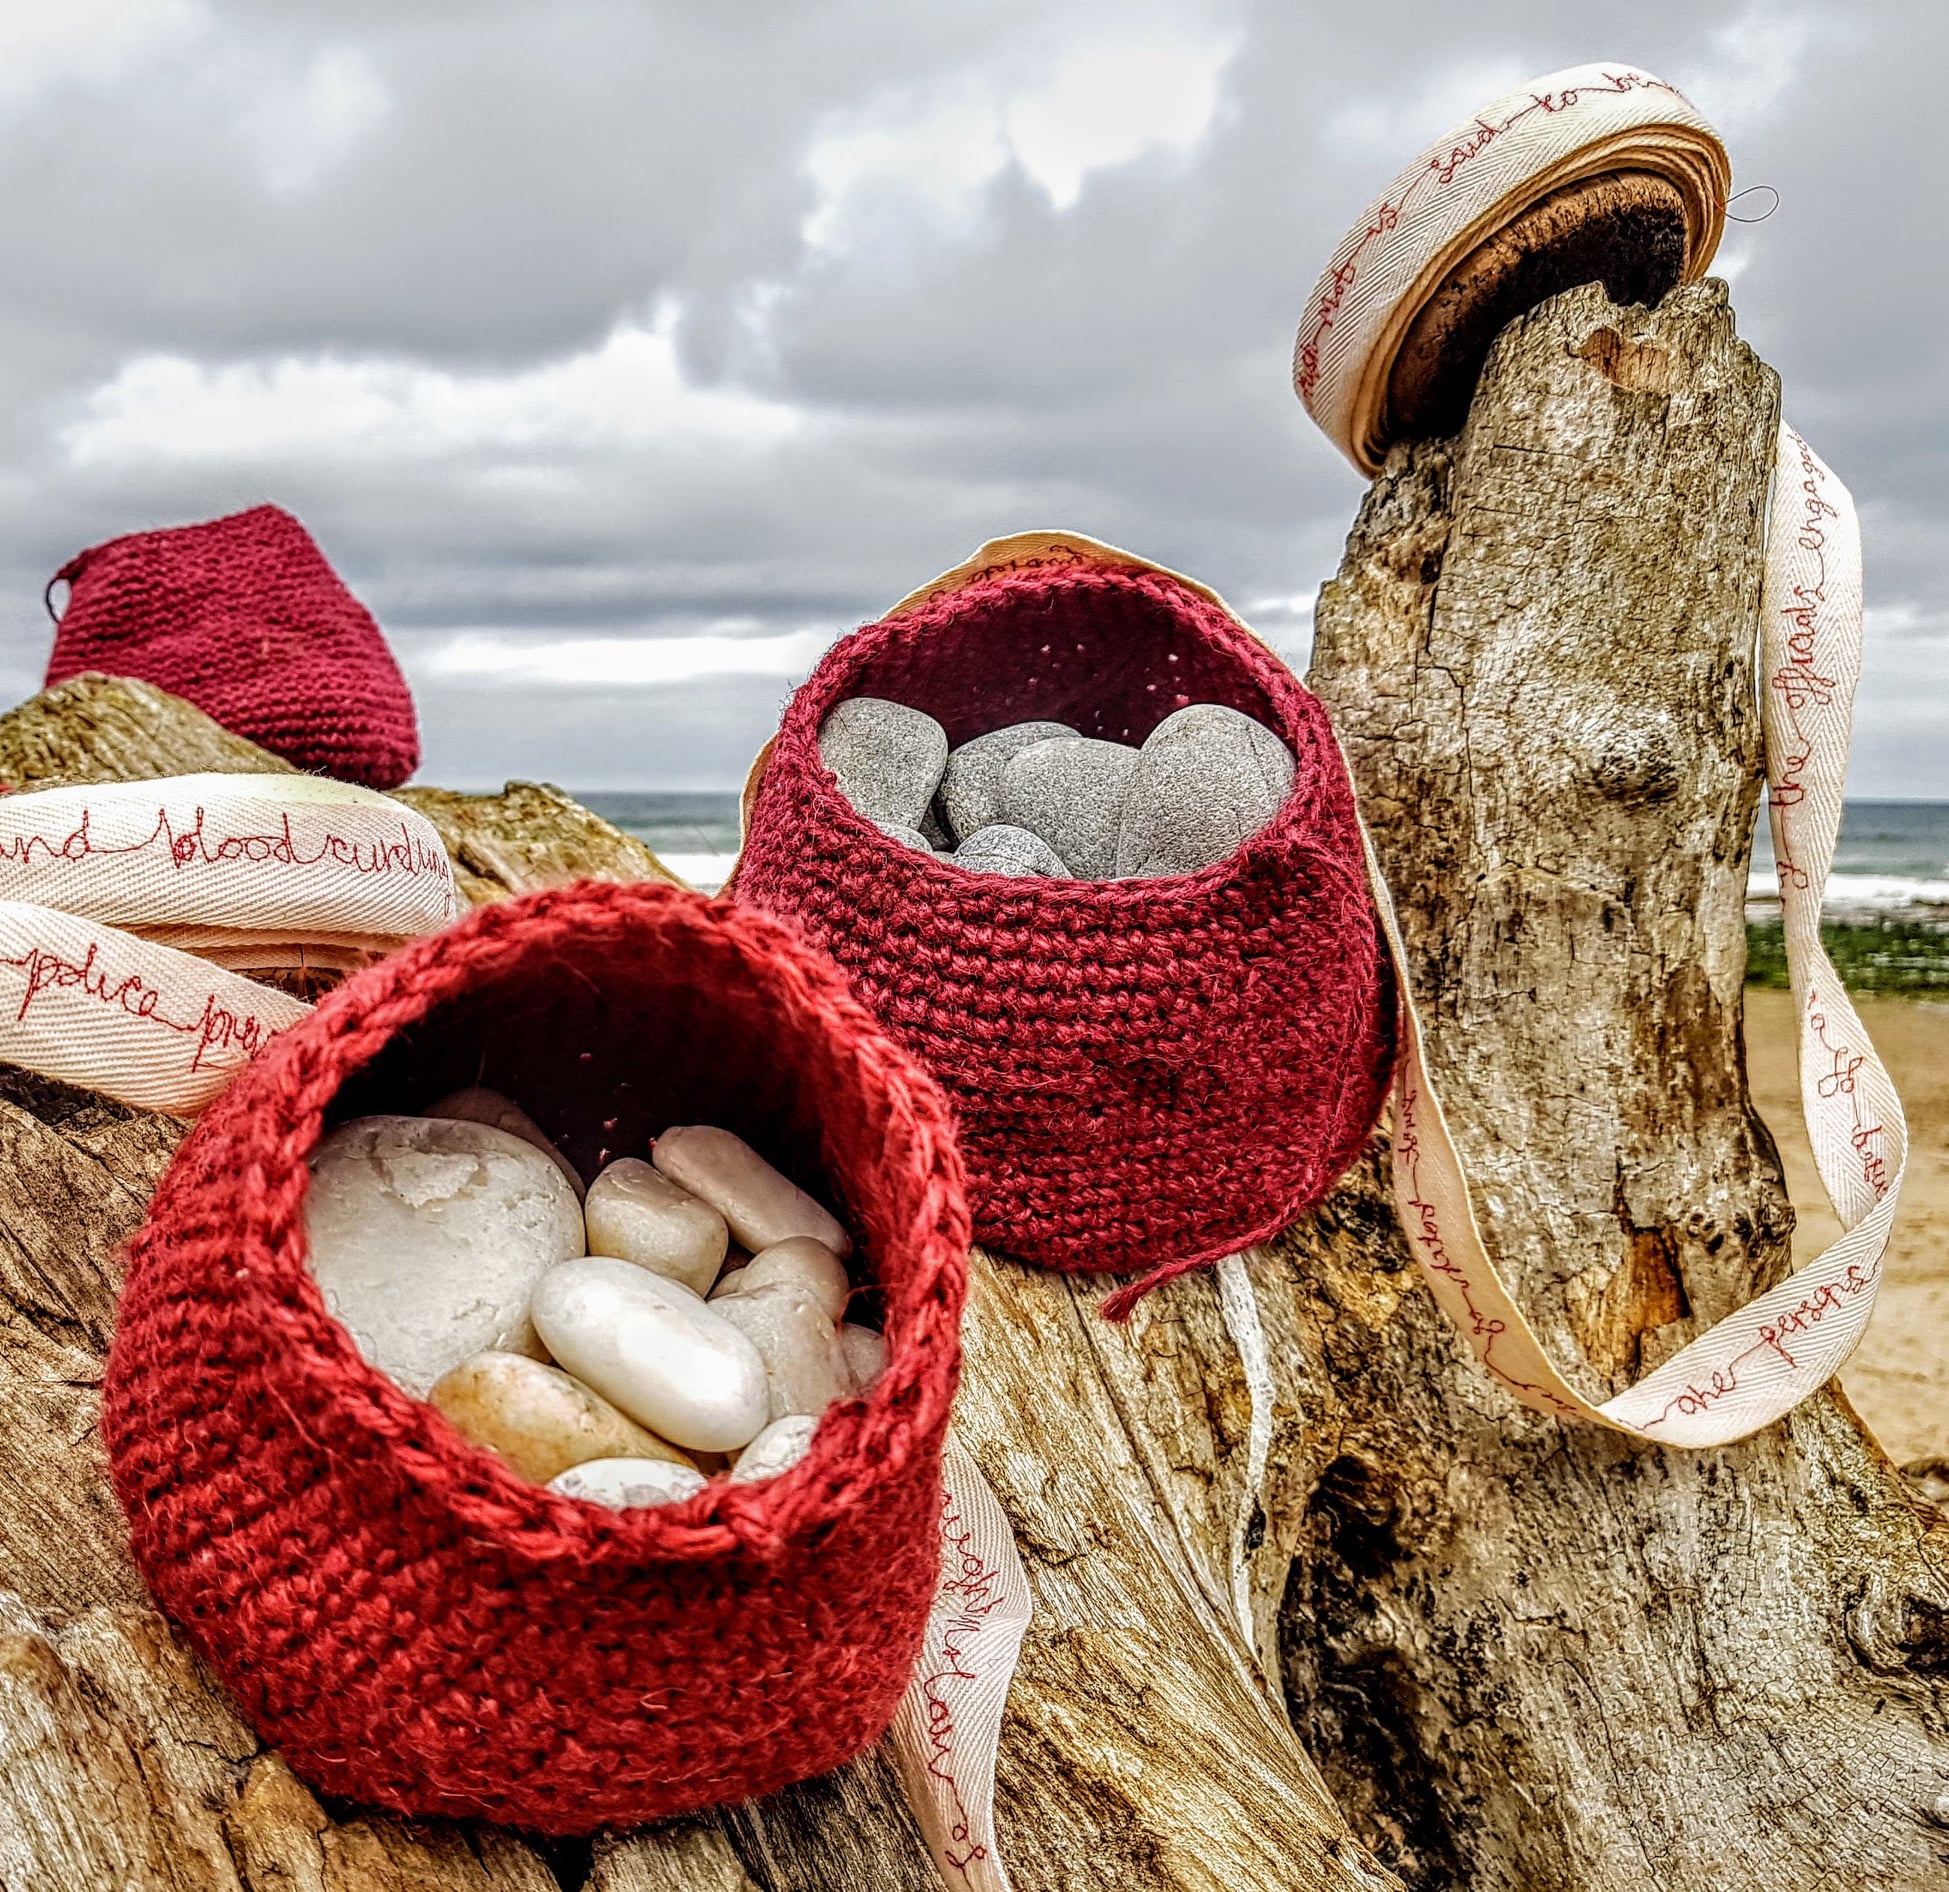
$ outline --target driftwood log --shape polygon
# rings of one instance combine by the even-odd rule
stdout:
[[[1551,1888],[1551,1892],[1930,1887],[1949,1853],[1948,1529],[1915,1502],[1836,1397],[1741,1446],[1698,1456],[1639,1449],[1521,1414],[1475,1368],[1419,1288],[1387,1200],[1378,1148],[1316,1217],[1223,1272],[1169,1283],[1120,1330],[1095,1318],[1099,1290],[975,1258],[958,1426],[1012,1517],[1037,1604],[1003,1731],[1000,1836],[1016,1889]],[[1747,1105],[1739,1044],[1743,876],[1758,775],[1751,667],[1763,488],[1778,392],[1710,288],[1676,293],[1653,315],[1573,291],[1506,332],[1458,441],[1398,454],[1374,486],[1321,611],[1314,685],[1335,709],[1404,917],[1436,1063],[1492,1244],[1562,1356],[1607,1390],[1783,1268],[1791,1219],[1769,1141]],[[653,1833],[542,1847],[487,1828],[413,1825],[317,1802],[255,1739],[141,1596],[94,1444],[95,1384],[112,1314],[115,1243],[133,1226],[179,1127],[18,1075],[0,1082],[0,1887],[14,1891],[591,1887],[591,1892],[927,1892],[934,1884],[883,1753],[768,1801]],[[546,799],[425,799],[477,898],[600,862],[625,874],[628,853]],[[151,768],[125,747],[105,774],[197,767],[175,734]]]
[[[118,1245],[134,1228],[184,1126],[0,1067],[0,1892],[417,1892],[584,1887],[590,1892],[929,1892],[938,1884],[885,1753],[763,1802],[644,1834],[538,1845],[488,1827],[414,1824],[319,1803],[239,1719],[220,1688],[149,1606],[128,1558],[95,1433],[97,1385],[113,1318]],[[1095,1318],[1097,1291],[976,1258],[959,1428],[1011,1512],[1037,1601],[1002,1745],[1003,1844],[1018,1892],[1092,1888],[1373,1892],[1393,1884],[1351,1836],[1285,1717],[1272,1663],[1256,1661],[1235,1618],[1228,1554],[1240,1529],[1251,1407],[1210,1281],[1175,1283],[1122,1331]],[[0,718],[0,779],[15,786],[281,765],[150,686],[88,678]],[[494,899],[583,873],[618,879],[665,873],[650,852],[553,789],[514,783],[499,797],[404,791],[440,828],[469,899]]]
[[[1615,309],[1594,286],[1555,299],[1504,332],[1459,439],[1395,453],[1374,485],[1319,609],[1312,684],[1331,706],[1402,915],[1433,1058],[1491,1245],[1557,1353],[1601,1399],[1786,1270],[1791,1217],[1775,1151],[1747,1096],[1742,1048],[1743,894],[1760,771],[1753,667],[1763,506],[1779,402],[1777,380],[1737,338],[1722,286],[1676,291],[1654,312]],[[1949,1526],[1917,1501],[1835,1391],[1740,1445],[1700,1454],[1644,1448],[1523,1413],[1481,1374],[1418,1288],[1374,1161],[1278,1247],[1265,1300],[1280,1390],[1268,1513],[1290,1559],[1279,1634],[1292,1713],[1354,1826],[1412,1887],[1572,1892],[1917,1890],[1949,1882]]]

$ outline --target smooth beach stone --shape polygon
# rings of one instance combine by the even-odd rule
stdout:
[[[641,1426],[560,1368],[517,1354],[487,1350],[449,1370],[430,1390],[429,1400],[469,1442],[495,1454],[517,1474],[540,1484],[575,1465],[597,1458],[660,1459],[689,1466],[688,1455]]]
[[[739,1267],[728,1271],[721,1276],[707,1297],[710,1302],[736,1294],[741,1291],[746,1272],[745,1268]]]
[[[890,821],[876,821],[872,824],[903,846],[924,853],[933,853],[933,844],[921,830]]]
[[[560,1365],[647,1429],[683,1448],[727,1452],[748,1443],[771,1417],[765,1358],[747,1336],[686,1287],[628,1262],[605,1256],[563,1262],[543,1276],[531,1303],[534,1325]]]
[[[707,1478],[693,1467],[649,1458],[613,1457],[592,1460],[569,1468],[549,1482],[548,1488],[556,1493],[618,1510],[634,1509],[679,1502],[706,1488]]]
[[[951,857],[954,864],[972,872],[1023,877],[1072,878],[1069,868],[1045,840],[1027,829],[997,822],[974,832]]]
[[[549,1267],[584,1252],[582,1208],[554,1161],[530,1143],[492,1125],[467,1120],[378,1115],[347,1122],[313,1152],[305,1215],[311,1271],[333,1316],[345,1326],[364,1359],[420,1399],[447,1370],[484,1349],[536,1354],[540,1346],[528,1317],[529,1298]]]
[[[1075,878],[1104,879],[1114,872],[1124,799],[1138,763],[1138,751],[1122,744],[1081,737],[1046,739],[1026,746],[1007,762],[1000,776],[1000,820],[1042,836]]]
[[[768,1422],[794,1414],[821,1414],[828,1405],[851,1394],[853,1382],[830,1317],[811,1293],[797,1285],[779,1284],[745,1291],[712,1305],[712,1312],[743,1332],[763,1359],[769,1394]]]
[[[918,829],[941,780],[948,753],[947,736],[938,721],[922,712],[882,698],[858,697],[838,704],[828,715],[819,733],[820,760],[837,776],[839,787],[856,809],[869,819]]]
[[[738,1457],[729,1475],[732,1484],[754,1483],[779,1475],[799,1463],[808,1453],[819,1424],[815,1415],[793,1414],[770,1423]]]
[[[1223,860],[1274,818],[1290,791],[1296,764],[1279,736],[1252,718],[1225,705],[1193,704],[1166,717],[1144,742],[1125,803],[1118,840],[1116,870],[1119,876],[1153,876],[1192,873]]]
[[[651,1155],[656,1168],[690,1193],[711,1204],[725,1218],[735,1239],[753,1254],[799,1235],[819,1241],[843,1258],[852,1251],[851,1237],[829,1211],[790,1181],[733,1133],[711,1126],[695,1125],[669,1128],[656,1139]]]
[[[888,1348],[884,1334],[853,1322],[839,1325],[837,1337],[856,1392],[868,1391],[884,1372],[888,1357]]]
[[[700,1295],[707,1293],[717,1277],[729,1247],[729,1229],[720,1213],[668,1179],[646,1160],[630,1157],[613,1162],[590,1184],[584,1205],[588,1253],[623,1259],[679,1282]]]
[[[549,1155],[579,1197],[584,1193],[581,1175],[521,1106],[501,1093],[483,1086],[473,1086],[452,1092],[417,1114],[430,1118],[485,1123],[522,1139]]]
[[[761,1251],[739,1272],[741,1292],[748,1293],[762,1287],[781,1284],[800,1286],[812,1294],[824,1309],[829,1320],[837,1321],[843,1313],[852,1287],[845,1263],[826,1245],[808,1238],[795,1237]]]
[[[970,740],[949,752],[937,803],[957,844],[1000,820],[1000,776],[1007,763],[1023,749],[1038,741],[1063,737],[1080,738],[1080,732],[1059,722],[1033,721],[1006,726]]]

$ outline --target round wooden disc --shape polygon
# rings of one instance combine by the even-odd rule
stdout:
[[[1492,343],[1507,323],[1560,291],[1591,281],[1601,282],[1615,303],[1654,305],[1682,279],[1687,250],[1684,202],[1675,185],[1650,174],[1624,171],[1569,185],[1536,203],[1463,260],[1416,316],[1390,375],[1385,416],[1390,439],[1442,438],[1460,430]]]

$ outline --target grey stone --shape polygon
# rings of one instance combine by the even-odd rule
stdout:
[[[933,844],[923,832],[913,827],[890,821],[875,821],[874,825],[891,838],[905,847],[924,853],[933,853]]]
[[[972,872],[1031,877],[1071,878],[1068,868],[1046,841],[1026,829],[1005,824],[992,824],[972,834],[949,859]]]
[[[1165,719],[1145,741],[1125,803],[1116,852],[1118,876],[1186,875],[1223,860],[1272,820],[1290,792],[1295,766],[1291,753],[1276,734],[1252,718],[1221,704],[1192,704]]]
[[[938,851],[950,851],[955,844],[953,836],[945,820],[938,790],[923,815],[918,830],[930,847]]]
[[[1041,740],[1080,736],[1075,729],[1057,722],[1032,721],[1007,726],[972,739],[952,750],[947,759],[939,796],[940,811],[955,842],[964,841],[981,829],[1002,820],[999,799],[1001,773],[1009,761],[1023,749]]]
[[[948,754],[947,738],[940,724],[925,713],[885,699],[859,697],[839,704],[828,714],[819,736],[821,760],[832,770],[849,802],[867,819],[918,829],[941,781]]]
[[[416,1399],[452,1368],[485,1349],[538,1354],[541,1346],[529,1318],[530,1296],[550,1267],[584,1251],[582,1207],[551,1155],[520,1136],[477,1121],[384,1115],[351,1120],[332,1133],[314,1151],[305,1208],[309,1262],[328,1309],[346,1328],[362,1356]]]
[[[1125,797],[1137,766],[1138,750],[1124,745],[1080,736],[1042,740],[1023,748],[1004,766],[999,787],[1003,821],[1041,835],[1077,879],[1104,879],[1115,873],[1119,830]]]

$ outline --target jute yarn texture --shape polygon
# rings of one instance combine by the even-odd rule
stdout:
[[[1387,887],[1369,848],[1374,891],[1401,983],[1403,1045],[1394,1085],[1392,1160],[1398,1214],[1426,1282],[1492,1377],[1524,1406],[1660,1444],[1706,1448],[1741,1438],[1778,1419],[1832,1377],[1860,1340],[1874,1308],[1907,1156],[1902,1104],[1820,939],[1821,904],[1839,836],[1855,688],[1864,656],[1860,528],[1849,491],[1792,427],[1781,424],[1768,511],[1758,633],[1766,776],[1788,968],[1795,1003],[1803,1110],[1817,1169],[1844,1232],[1826,1251],[1697,1337],[1624,1392],[1600,1404],[1583,1395],[1550,1357],[1485,1249],[1469,1185],[1422,1052],[1425,1034]],[[1650,180],[1684,223],[1682,279],[1703,274],[1723,228],[1732,167],[1715,130],[1668,82],[1623,64],[1591,64],[1544,76],[1495,100],[1414,159],[1356,222],[1320,278],[1300,324],[1293,383],[1308,412],[1356,467],[1372,473],[1394,439],[1396,368],[1429,311],[1451,311],[1495,277],[1517,280],[1496,244],[1551,204],[1558,222],[1586,218],[1584,252],[1633,240],[1609,187],[1621,176]]]
[[[411,692],[373,616],[343,583],[299,520],[278,507],[266,505],[200,524],[124,535],[78,553],[50,581],[70,585],[44,681],[48,687],[89,671],[143,679],[186,699],[220,723],[306,770],[379,789],[397,788],[419,765],[419,736]]]
[[[1157,1279],[1217,1260],[1277,1231],[1324,1195],[1362,1147],[1378,1112],[1393,1053],[1391,985],[1369,895],[1348,776],[1322,707],[1210,591],[1130,555],[1069,534],[1001,540],[876,623],[839,642],[795,696],[747,794],[746,842],[731,885],[739,900],[789,917],[844,969],[861,1000],[944,1085],[956,1110],[978,1241],[1034,1265],[1080,1271],[1152,1271],[1105,1305],[1115,1315]],[[979,875],[895,843],[852,808],[819,758],[818,730],[836,704],[858,695],[891,698],[934,715],[954,744],[1015,721],[1059,720],[1087,735],[1136,744],[1185,703],[1223,702],[1274,729],[1296,758],[1292,791],[1272,822],[1224,861],[1195,875],[1098,883]]]
[[[766,916],[661,885],[584,883],[491,906],[355,976],[249,1066],[188,1137],[134,1242],[104,1392],[103,1427],[137,1562],[158,1601],[217,1670],[252,1722],[314,1789],[417,1816],[476,1816],[555,1834],[626,1825],[767,1792],[841,1764],[882,1734],[902,1697],[940,1570],[941,1445],[955,1388],[968,1221],[947,1109],[936,1089],[848,995],[837,973]],[[526,1483],[364,1362],[327,1310],[305,1263],[307,1158],[330,1123],[375,1110],[409,1111],[468,1081],[516,1096],[587,1176],[673,1122],[714,1121],[738,1132],[845,1216],[883,1308],[890,1364],[872,1391],[829,1409],[805,1462],[766,1484],[712,1486],[677,1506],[613,1513]]]

